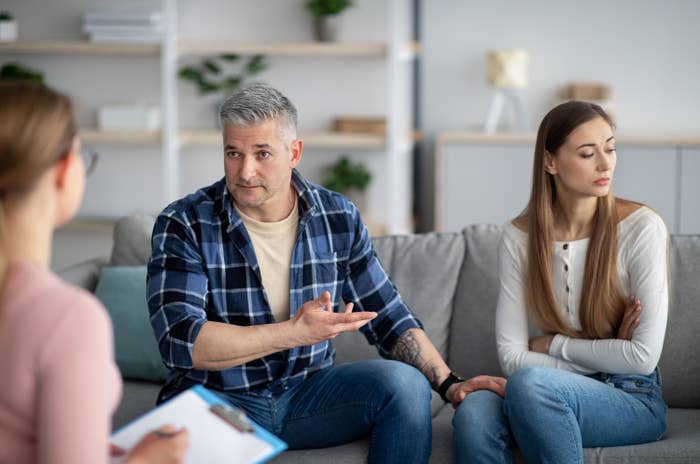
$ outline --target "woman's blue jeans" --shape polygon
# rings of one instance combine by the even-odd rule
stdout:
[[[489,391],[477,391],[467,396],[457,409],[453,418],[456,463],[512,463],[513,459],[511,447],[517,445],[528,462],[551,463],[583,463],[583,447],[608,447],[652,442],[660,439],[666,428],[666,406],[662,397],[658,369],[650,375],[613,375],[601,373],[585,376],[554,368],[532,367],[517,370],[508,380],[505,399]]]
[[[418,370],[402,362],[387,360],[371,360],[338,365],[322,370],[278,396],[269,397],[250,394],[233,394],[217,392],[224,399],[245,411],[250,418],[285,441],[291,449],[330,447],[354,441],[364,437],[370,437],[370,449],[368,459],[369,463],[427,463],[431,452],[432,436],[432,425],[430,411],[431,388],[426,378]]]

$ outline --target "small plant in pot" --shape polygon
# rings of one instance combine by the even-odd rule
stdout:
[[[13,41],[17,39],[17,22],[10,12],[6,11],[0,11],[0,41]]]
[[[186,66],[179,70],[178,75],[181,79],[191,82],[197,89],[199,95],[218,94],[220,99],[216,104],[217,120],[220,105],[223,100],[232,94],[241,86],[247,83],[251,77],[261,73],[269,67],[265,55],[253,55],[246,61],[236,54],[220,54],[220,55],[203,59],[199,64]]]
[[[314,39],[321,41],[335,41],[337,37],[339,18],[340,13],[353,5],[353,0],[309,0],[306,4],[307,9],[311,12],[314,22]]]
[[[363,162],[352,162],[346,154],[331,165],[326,168],[321,183],[326,188],[341,193],[349,198],[358,208],[363,213],[366,209],[366,196],[365,192],[372,178],[371,174]]]

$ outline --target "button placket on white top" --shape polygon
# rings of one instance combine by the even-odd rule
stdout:
[[[571,271],[570,273],[571,265],[571,261],[570,257],[571,251],[571,247],[570,243],[564,243],[562,246],[562,258],[564,269],[564,281],[566,297],[566,311],[570,319],[572,315],[571,307],[573,303],[572,289],[571,278]]]

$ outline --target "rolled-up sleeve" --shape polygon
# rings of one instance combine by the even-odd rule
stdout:
[[[372,246],[367,230],[355,208],[352,216],[356,238],[350,252],[348,277],[345,282],[343,290],[343,300],[355,302],[355,311],[377,311],[377,317],[360,329],[371,344],[376,346],[381,356],[387,357],[402,334],[412,328],[422,328],[422,324],[412,313],[403,301],[389,277],[383,268]]]
[[[165,210],[157,219],[152,234],[152,254],[148,264],[147,291],[147,299],[151,324],[164,362],[169,368],[188,370],[192,369],[192,352],[195,340],[202,326],[207,320],[205,308],[207,299],[208,280],[204,270],[195,235],[185,219]]]

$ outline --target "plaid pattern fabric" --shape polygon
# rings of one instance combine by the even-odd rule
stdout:
[[[193,343],[206,320],[245,326],[274,323],[251,240],[240,217],[234,209],[224,179],[217,182],[169,205],[157,218],[152,235],[152,255],[148,265],[148,303],[151,322],[163,360],[171,370],[170,384],[196,382],[212,388],[234,392],[255,392],[266,395],[281,391],[301,381],[310,374],[333,364],[334,350],[330,341],[272,354],[235,367],[219,371],[195,370],[192,365]],[[387,356],[401,334],[408,329],[422,326],[405,305],[377,258],[367,232],[354,205],[342,196],[306,181],[294,170],[292,180],[299,197],[299,226],[292,254],[290,276],[290,313],[292,318],[298,307],[327,290],[331,293],[334,311],[344,309],[343,301],[355,303],[355,310],[378,311],[378,316],[361,329],[369,342],[376,345],[382,356]]]

